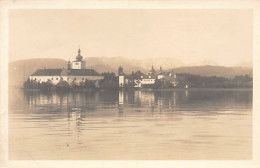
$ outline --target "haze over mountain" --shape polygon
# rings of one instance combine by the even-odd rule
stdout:
[[[38,69],[40,69],[44,67],[47,68],[53,69],[57,69],[61,68],[66,67],[67,61],[60,59],[50,58],[46,59],[42,59],[38,58],[40,59],[29,59],[21,60],[9,63],[8,73],[9,79],[9,86],[17,86],[21,87],[23,85],[24,81],[28,79],[28,77]]]
[[[232,77],[238,75],[243,75],[247,74],[252,76],[252,68],[248,67],[235,67],[213,66],[206,65],[200,66],[186,66],[179,60],[172,58],[162,57],[158,59],[152,58],[130,59],[123,57],[114,57],[110,58],[104,57],[89,57],[85,59],[87,68],[91,68],[95,69],[98,73],[107,72],[113,72],[117,74],[118,69],[119,65],[123,67],[126,74],[139,70],[145,73],[149,71],[152,65],[154,66],[155,70],[159,71],[160,65],[166,71],[170,71],[173,69],[175,73],[187,73],[208,76],[215,76]],[[43,68],[57,69],[62,68],[67,68],[67,61],[62,59],[56,59],[52,58],[42,59],[29,59],[21,60],[9,63],[9,84],[12,86],[17,86],[21,87],[24,81],[34,72],[38,69]]]
[[[184,65],[181,61],[174,58],[167,57],[153,58],[149,58],[131,59],[123,57],[89,57],[85,59],[85,60],[87,64],[87,67],[91,67],[95,69],[99,72],[107,72],[105,71],[113,72],[117,73],[117,70],[119,66],[123,66],[125,74],[126,73],[132,73],[130,72],[139,70],[143,72],[147,72],[152,68],[150,67],[154,66],[154,68],[159,69],[161,65],[164,69],[169,69],[177,67]]]
[[[224,77],[231,78],[238,75],[246,75],[246,74],[251,76],[253,75],[253,71],[252,68],[244,67],[233,67],[215,66],[206,65],[204,66],[197,66],[183,67],[177,68],[173,71],[176,73],[187,73],[196,75],[207,76],[219,76]]]

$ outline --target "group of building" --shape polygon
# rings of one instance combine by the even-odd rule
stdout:
[[[141,73],[133,78],[132,76],[127,75],[123,72],[123,68],[120,66],[118,70],[119,82],[119,86],[120,88],[129,87],[130,84],[132,86],[130,87],[139,88],[144,88],[142,87],[152,88],[159,80],[160,85],[162,85],[166,83],[170,85],[172,86],[170,87],[175,87],[179,84],[177,76],[173,71],[173,70],[170,72],[164,72],[160,66],[160,72],[156,72],[153,66],[152,67],[150,71],[146,74]]]
[[[54,85],[56,85],[61,81],[65,81],[72,86],[72,83],[79,85],[81,82],[85,82],[87,80],[96,82],[97,84],[105,77],[93,69],[86,69],[86,63],[81,55],[81,51],[82,50],[78,49],[78,54],[73,62],[68,61],[67,68],[57,69],[44,69],[46,68],[39,69],[31,75],[30,75],[29,79],[36,82],[41,83],[46,82],[50,82]],[[153,66],[151,70],[146,75],[140,72],[139,76],[133,78],[123,72],[123,68],[120,66],[118,70],[118,83],[119,88],[129,87],[130,85],[135,88],[150,87],[154,85],[158,80],[164,83],[166,82],[171,84],[174,87],[178,85],[177,75],[172,72],[174,71],[168,72],[163,72],[161,66],[159,72],[156,72]]]

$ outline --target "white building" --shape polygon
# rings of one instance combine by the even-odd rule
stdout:
[[[142,86],[142,80],[138,79],[134,79],[135,86],[133,87],[137,88],[141,88]]]
[[[155,83],[156,79],[156,78],[150,75],[146,75],[148,76],[142,76],[141,83],[143,85],[151,85]]]
[[[76,56],[76,60],[71,63],[69,60],[67,69],[39,69],[30,76],[30,80],[35,81],[40,83],[45,82],[51,82],[55,85],[59,83],[61,81],[65,81],[69,83],[70,85],[73,81],[75,84],[79,84],[81,82],[85,82],[85,80],[98,81],[105,78],[93,69],[86,69],[85,65],[85,61],[83,61],[83,57],[81,56],[80,49],[78,51],[78,55]]]
[[[125,83],[125,76],[123,75],[119,75],[119,87],[124,87]]]

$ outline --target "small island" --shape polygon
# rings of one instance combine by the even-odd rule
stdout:
[[[78,54],[75,60],[67,63],[67,68],[57,69],[44,69],[46,68],[39,69],[32,74],[30,76],[27,81],[24,82],[24,89],[29,90],[54,90],[69,91],[73,90],[78,91],[103,90],[133,89],[140,89],[144,88],[155,89],[167,89],[174,88],[178,89],[201,88],[253,88],[253,78],[248,75],[239,75],[232,78],[221,77],[217,76],[206,76],[196,75],[185,73],[175,73],[173,68],[169,71],[165,71],[160,67],[159,71],[156,71],[153,66],[148,73],[144,73],[140,71],[133,72],[130,74],[125,74],[121,65],[118,69],[118,76],[113,72],[109,72],[99,73],[93,69],[86,69],[86,63],[83,59],[80,48],[78,50]]]

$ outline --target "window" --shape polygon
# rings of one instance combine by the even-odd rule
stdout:
[[[78,63],[74,63],[77,65],[78,65]]]
[[[84,81],[84,78],[81,79]]]
[[[58,78],[55,79],[58,80]]]
[[[76,81],[76,78],[73,79]]]
[[[53,80],[53,78],[50,79]]]
[[[69,77],[67,77],[67,81],[69,81]]]

